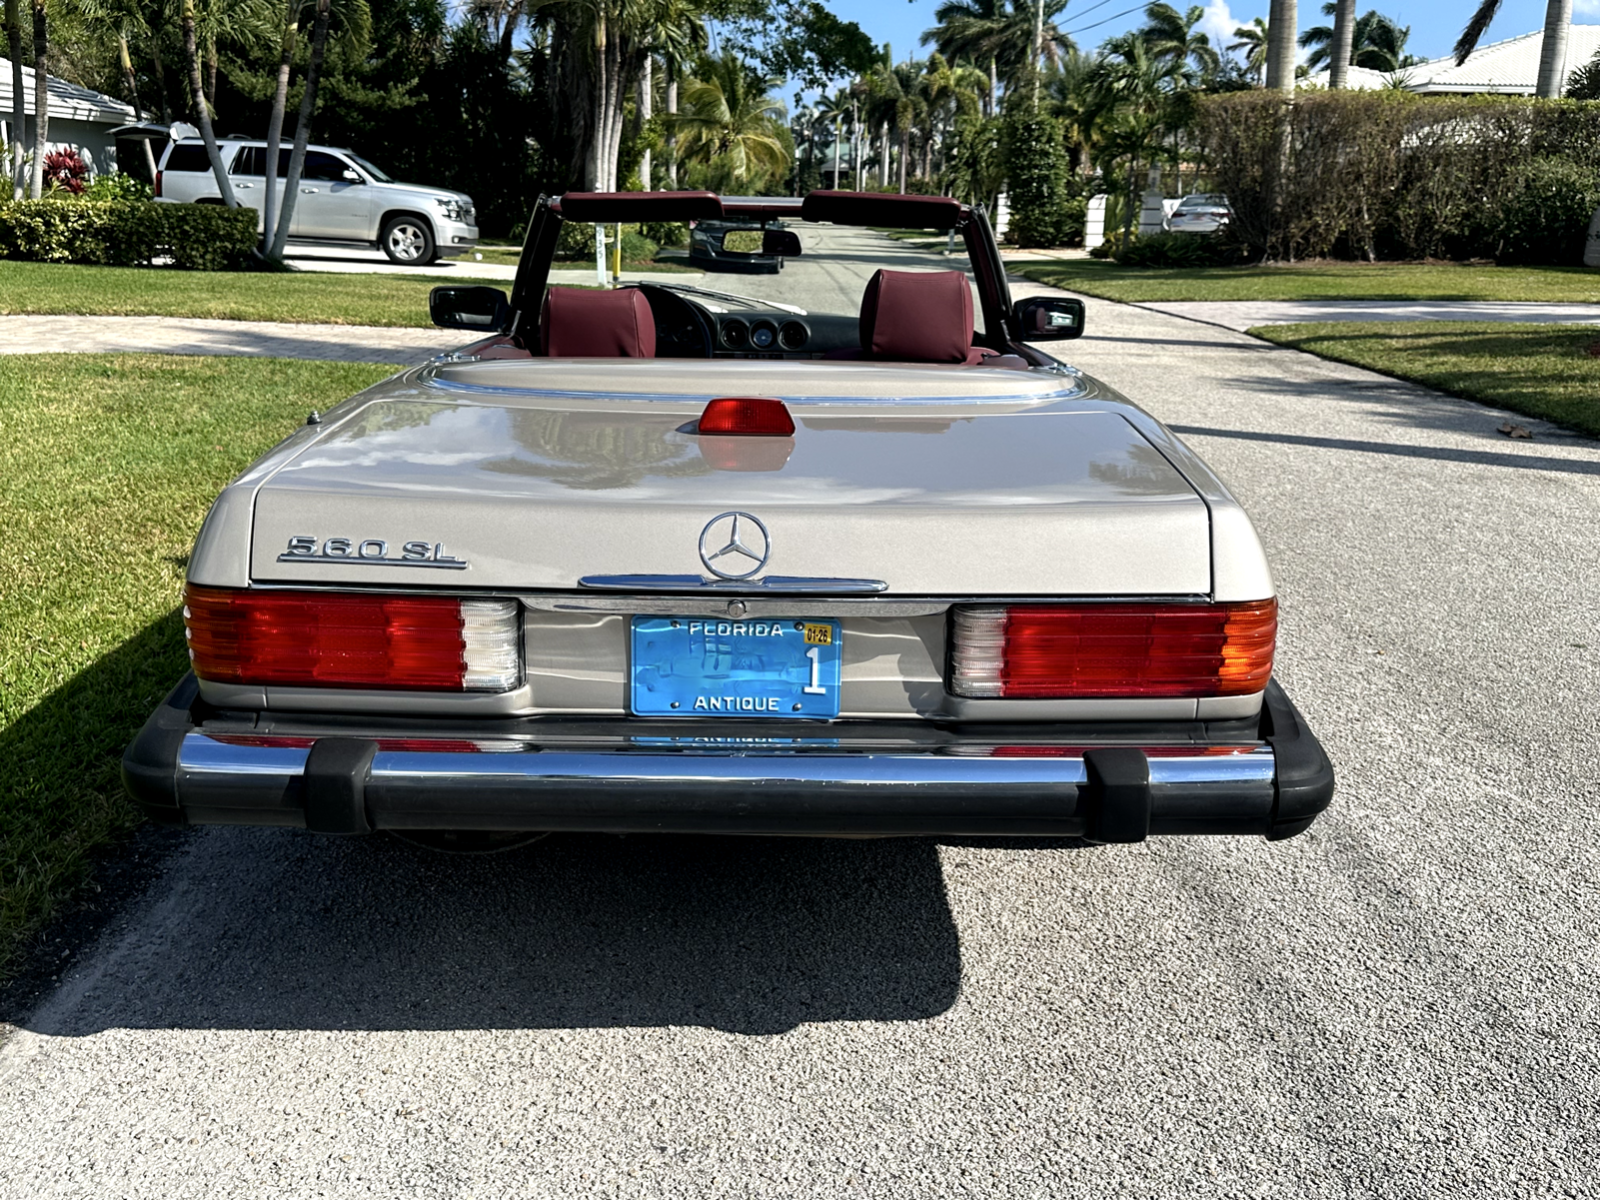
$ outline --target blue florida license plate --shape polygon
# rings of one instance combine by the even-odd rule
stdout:
[[[631,713],[643,716],[715,716],[789,718],[836,718],[840,712],[841,632],[839,621],[796,618],[782,619],[735,619],[634,616],[631,627]]]

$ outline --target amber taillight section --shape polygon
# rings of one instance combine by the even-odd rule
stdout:
[[[199,678],[215,682],[264,685],[453,691],[506,691],[518,685],[521,671],[516,602],[508,600],[475,600],[446,597],[209,588],[190,585],[185,594],[184,619],[194,671]]]
[[[951,690],[958,695],[977,698],[1187,698],[1254,694],[1264,689],[1271,675],[1277,627],[1277,600],[1222,604],[1106,603],[956,608],[953,620]]]

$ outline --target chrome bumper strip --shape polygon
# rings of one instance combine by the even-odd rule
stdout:
[[[552,750],[471,752],[378,749],[370,766],[371,781],[414,779],[442,782],[450,779],[541,782],[613,781],[647,785],[787,783],[869,788],[915,788],[928,785],[964,786],[1081,785],[1089,780],[1083,756],[1029,755],[1014,750],[998,758],[975,747],[954,753],[877,752],[789,746],[769,748],[742,745],[729,751],[700,748],[672,752],[628,747],[599,751]],[[185,774],[292,778],[303,774],[310,752],[308,747],[242,744],[191,731],[183,738],[178,766]],[[1261,745],[1242,754],[1161,755],[1148,758],[1150,783],[1154,787],[1230,784],[1271,784],[1276,771],[1272,749]]]

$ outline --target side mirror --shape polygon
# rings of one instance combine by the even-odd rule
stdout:
[[[432,288],[429,297],[429,313],[434,324],[444,328],[456,328],[483,332],[503,330],[509,321],[510,307],[507,295],[499,289],[483,286],[452,287],[451,285]]]
[[[763,231],[761,255],[772,257],[788,257],[799,256],[803,253],[798,235],[789,230],[768,228]]]
[[[1079,337],[1083,334],[1086,311],[1083,301],[1073,298],[1062,299],[1035,297],[1017,301],[1014,307],[1014,318],[1023,341],[1065,340]]]
[[[350,168],[345,168],[341,173],[341,180],[346,182],[357,183],[362,183],[363,180],[359,173]]]

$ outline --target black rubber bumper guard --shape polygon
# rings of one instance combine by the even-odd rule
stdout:
[[[593,788],[608,804],[589,808],[583,779],[566,779],[553,789],[542,781],[509,784],[491,780],[454,798],[477,814],[470,826],[452,824],[452,797],[430,795],[426,779],[374,786],[372,767],[380,745],[371,738],[334,734],[316,737],[293,781],[279,785],[252,810],[250,798],[226,797],[238,810],[232,815],[215,804],[218,786],[249,789],[249,781],[197,784],[180,762],[185,738],[198,730],[191,714],[199,695],[190,675],[165,699],[123,757],[123,777],[129,792],[151,818],[163,822],[235,820],[245,823],[290,824],[329,834],[362,834],[379,827],[484,828],[485,813],[515,814],[518,829],[542,818],[550,828],[727,832],[1080,835],[1102,843],[1137,843],[1154,833],[1256,833],[1278,841],[1304,831],[1333,798],[1334,776],[1329,760],[1278,683],[1270,682],[1264,700],[1259,737],[1272,748],[1275,768],[1270,798],[1264,793],[1244,811],[1225,794],[1191,796],[1177,812],[1153,799],[1150,760],[1140,748],[1123,745],[1092,748],[1084,753],[1085,782],[1017,788],[955,785],[862,789],[842,803],[838,785],[751,784],[759,803],[729,802],[728,795],[706,796],[677,784],[663,805],[661,787],[647,789],[597,780]],[[380,805],[368,793],[389,788]]]

